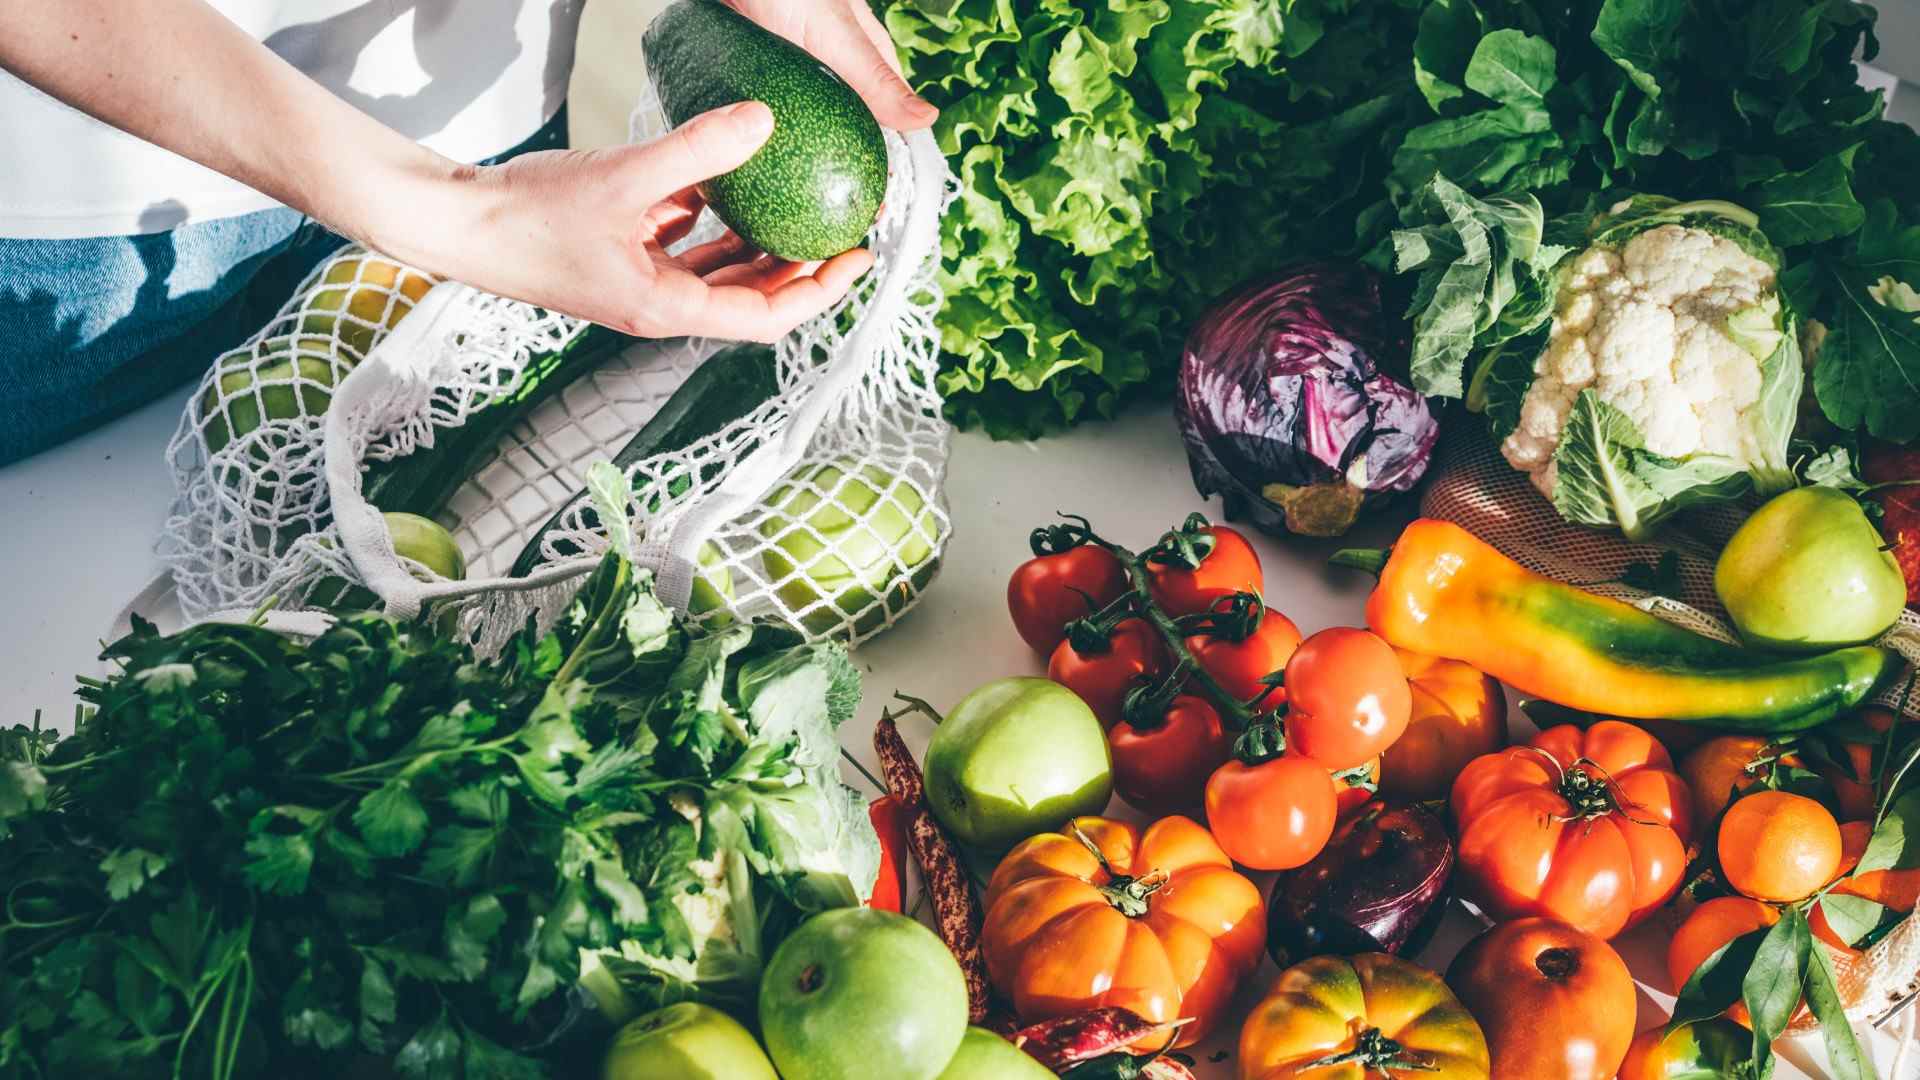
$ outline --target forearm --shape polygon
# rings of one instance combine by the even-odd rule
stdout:
[[[18,0],[0,4],[0,66],[38,89],[96,118],[247,184],[359,240],[381,247],[418,248],[402,234],[425,225],[403,208],[438,203],[457,167],[333,96],[200,0],[140,0],[137,19],[124,0]]]

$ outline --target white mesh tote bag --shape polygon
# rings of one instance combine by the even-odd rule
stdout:
[[[630,537],[636,563],[654,570],[662,600],[708,618],[776,617],[815,637],[857,642],[896,622],[930,582],[951,529],[941,493],[950,433],[936,388],[939,218],[954,189],[944,158],[928,133],[888,134],[889,176],[883,211],[868,240],[876,263],[845,300],[775,345],[768,397],[699,438],[624,462],[630,527],[607,530],[581,492],[589,464],[609,458],[726,342],[686,339],[629,343],[609,357],[606,330],[423,273],[354,247],[323,263],[268,326],[212,367],[191,399],[167,454],[179,493],[159,549],[188,618],[272,610],[269,617],[287,630],[318,630],[313,608],[352,597],[404,618],[432,609],[484,649],[500,644],[527,620],[554,616],[613,536]],[[434,515],[451,531],[460,553],[435,567],[401,556],[367,480],[419,453],[475,440],[484,438],[478,454],[451,453],[406,489],[415,502],[421,486],[452,491]],[[661,112],[650,96],[633,113],[635,140],[665,133]],[[534,570],[509,574],[527,542],[539,534]],[[718,233],[710,215],[687,245]]]

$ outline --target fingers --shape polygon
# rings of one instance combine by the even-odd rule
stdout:
[[[738,285],[755,289],[762,292],[771,292],[791,281],[815,271],[819,264],[789,262],[770,255],[763,255],[756,259],[725,266],[701,276],[709,286]]]
[[[863,0],[836,9],[833,14],[808,27],[807,49],[838,74],[860,95],[882,125],[899,130],[912,130],[929,127],[939,115],[937,109],[914,93],[902,76],[893,43]]]
[[[821,264],[812,274],[800,274],[765,291],[747,284],[709,285],[692,277],[678,276],[662,280],[663,295],[656,298],[676,314],[677,333],[766,342],[778,340],[800,323],[817,316],[839,301],[872,264],[872,254],[857,248]],[[776,267],[769,274],[778,275]]]
[[[718,239],[690,248],[674,257],[674,261],[694,275],[702,278],[721,269],[743,261],[751,262],[759,253],[748,245],[739,235],[729,231]]]
[[[639,148],[629,160],[635,197],[643,205],[650,206],[677,195],[701,181],[729,172],[749,160],[772,133],[774,126],[772,112],[760,102],[742,102],[698,115],[665,135]]]

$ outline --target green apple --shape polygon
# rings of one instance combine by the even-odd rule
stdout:
[[[256,361],[251,353],[237,354],[232,362],[223,362],[215,384],[202,393],[197,409],[208,451],[217,452],[234,440],[257,430],[265,421],[324,416],[334,387],[344,372],[337,372],[329,353],[311,351],[308,338],[296,345],[284,340],[273,341]]]
[[[694,1002],[680,1002],[634,1019],[619,1029],[609,1048],[602,1073],[604,1080],[778,1080],[773,1067],[751,1033],[734,1019],[712,1007]]]
[[[1774,497],[1747,519],[1731,538],[1716,564],[1714,582],[1717,594],[1745,641],[1753,645],[1788,650],[1816,651],[1858,644],[1878,637],[1899,617],[1906,603],[1906,585],[1901,569],[1859,504],[1852,496],[1830,487],[1800,487]]]
[[[785,939],[769,961],[758,992],[759,1019],[769,1053],[784,1080],[935,1080],[958,1049],[967,1025],[968,999],[965,978],[945,945],[926,927],[904,915],[868,908],[840,908],[813,916]]]
[[[851,462],[804,465],[771,493],[766,503],[773,512],[763,520],[759,531],[771,544],[762,557],[767,574],[784,603],[797,612],[811,610],[801,618],[808,631],[827,633],[849,616],[855,617],[855,634],[863,635],[879,628],[890,612],[898,612],[931,578],[937,566],[932,545],[938,522],[917,489],[871,464],[855,470]],[[894,581],[904,567],[912,584]]]
[[[1073,692],[1045,678],[1013,677],[990,682],[969,693],[936,728],[924,759],[925,785],[933,815],[963,843],[991,851],[1003,851],[1026,837],[1055,828],[1072,817],[1103,812],[1112,793],[1111,758],[1104,730],[1087,705]]]
[[[938,1080],[1053,1080],[1055,1074],[1007,1040],[992,1032],[978,1027],[969,1027],[957,1052],[940,1075]]]

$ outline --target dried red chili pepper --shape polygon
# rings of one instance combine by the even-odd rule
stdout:
[[[1038,1022],[1016,1031],[1010,1039],[1014,1044],[1051,1070],[1059,1072],[1068,1067],[1112,1054],[1139,1040],[1183,1023],[1158,1024],[1126,1008],[1109,1006]]]
[[[954,844],[935,821],[926,803],[923,777],[901,735],[891,714],[883,714],[874,731],[874,746],[890,793],[901,804],[907,820],[907,844],[921,868],[923,881],[933,905],[938,933],[958,962],[969,988],[969,1021],[975,1024],[986,1018],[990,1007],[990,989],[979,938],[984,915]]]

